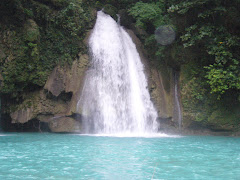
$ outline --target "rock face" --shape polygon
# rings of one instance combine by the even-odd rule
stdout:
[[[31,106],[30,108],[26,108],[16,111],[12,113],[11,112],[12,123],[24,123],[32,119],[33,115],[33,110]]]
[[[88,67],[89,58],[86,54],[84,55],[80,55],[79,54],[80,58],[78,61],[74,61],[72,66],[70,69],[65,67],[64,68],[60,67],[56,67],[53,71],[45,85],[44,88],[46,90],[50,93],[55,97],[57,97],[61,96],[61,93],[65,94],[69,93],[72,97],[70,102],[69,103],[67,108],[65,114],[70,115],[76,112],[76,105],[81,92],[82,87],[84,80],[84,74]]]
[[[25,123],[32,119],[38,119],[39,121],[48,123],[49,127],[52,132],[75,132],[80,130],[80,123],[73,118],[68,117],[76,113],[76,107],[78,100],[82,87],[84,80],[84,74],[88,66],[89,57],[85,54],[83,55],[79,54],[80,58],[74,61],[71,67],[63,66],[65,67],[58,66],[55,68],[49,77],[43,89],[29,94],[22,104],[16,106],[17,110],[11,113],[12,123]]]
[[[59,117],[61,118],[56,118],[51,120],[49,123],[49,127],[52,132],[80,132],[81,130],[81,126],[80,122],[79,122],[72,118],[68,117]]]

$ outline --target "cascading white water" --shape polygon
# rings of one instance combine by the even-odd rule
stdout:
[[[119,134],[123,133],[128,134],[134,134],[139,135],[157,132],[158,126],[156,121],[157,113],[150,99],[150,96],[147,87],[147,80],[144,74],[144,68],[137,51],[136,47],[128,33],[108,15],[105,14],[100,10],[97,15],[97,20],[94,28],[89,40],[89,46],[91,61],[90,69],[87,71],[83,90],[78,105],[78,110],[82,113],[83,133],[110,134]]]
[[[176,71],[174,74],[174,91],[175,107],[175,115],[174,115],[177,122],[178,122],[179,128],[180,129],[181,129],[182,121],[182,117],[180,105],[178,94],[178,76]]]

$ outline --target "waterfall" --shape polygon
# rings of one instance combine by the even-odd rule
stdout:
[[[89,51],[91,59],[90,67],[86,74],[83,90],[77,106],[78,110],[82,115],[82,119],[83,133],[108,134],[117,134],[126,133],[139,135],[157,132],[158,126],[156,121],[157,113],[151,101],[147,86],[147,80],[144,73],[144,67],[137,51],[136,47],[131,38],[125,30],[108,15],[103,13],[102,11],[98,11],[97,18],[95,26],[89,40]]]
[[[178,123],[179,129],[181,129],[182,119],[182,117],[180,105],[178,94],[178,74],[176,71],[174,74],[174,96],[175,104],[174,102],[175,106],[175,118]]]
[[[1,125],[2,127],[2,117],[1,116],[2,112],[1,101],[1,95],[0,98],[0,131],[1,133],[2,129]],[[1,81],[0,83],[1,85]]]

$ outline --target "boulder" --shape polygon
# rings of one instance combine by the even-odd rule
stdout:
[[[33,113],[33,109],[31,106],[30,108],[26,108],[22,109],[19,110],[14,112],[15,113],[11,113],[12,123],[25,123],[32,119],[34,117]]]
[[[67,132],[69,133],[80,132],[80,130],[81,126],[79,122],[72,118],[68,117],[61,117],[59,118],[52,118],[49,123],[49,127],[52,132]]]

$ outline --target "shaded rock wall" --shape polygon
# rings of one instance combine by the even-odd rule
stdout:
[[[12,119],[12,123],[27,123],[29,120],[36,119],[42,122],[48,123],[49,127],[52,132],[74,132],[79,131],[80,123],[79,121],[72,117],[76,112],[76,107],[78,100],[82,87],[84,79],[84,74],[88,66],[88,62],[89,60],[88,55],[84,54],[84,55],[79,54],[79,59],[75,60],[71,66],[63,66],[65,67],[58,66],[55,68],[49,77],[43,89],[30,93],[22,103],[13,107],[17,110],[9,113]]]
[[[80,55],[79,54],[80,58],[78,61],[74,61],[72,66],[70,69],[65,67],[56,67],[53,71],[45,85],[44,88],[46,90],[50,93],[55,97],[60,97],[58,96],[62,93],[71,93],[72,95],[71,101],[70,101],[66,110],[65,114],[70,115],[73,113],[76,113],[76,105],[80,95],[84,80],[84,74],[88,67],[89,58],[86,54],[84,55]]]
[[[181,89],[181,93],[183,108],[183,125],[185,129],[192,129],[196,131],[198,129],[206,129],[214,133],[223,133],[234,134],[235,132],[239,132],[240,112],[240,106],[238,100],[234,95],[227,96],[218,101],[217,97],[210,93],[197,82],[195,78],[191,78],[188,74],[191,67],[189,63],[182,66],[180,76]]]

